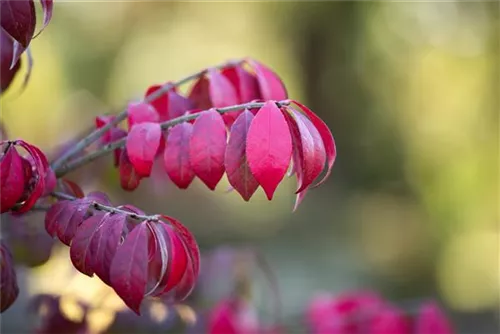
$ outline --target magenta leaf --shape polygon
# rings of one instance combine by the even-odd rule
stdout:
[[[211,107],[219,108],[234,105],[239,103],[237,93],[235,88],[232,84],[230,80],[223,75],[218,70],[214,68],[210,68],[208,71],[209,83],[209,92],[211,103]],[[223,114],[222,117],[226,125],[230,126],[234,121],[238,115],[236,111]]]
[[[260,98],[259,84],[255,75],[251,74],[244,69],[241,65],[235,65],[237,66],[228,67],[222,70],[222,74],[233,84],[233,87],[235,87],[238,99],[238,103],[246,103]]]
[[[193,130],[193,126],[189,123],[185,122],[177,125],[171,128],[168,133],[166,146],[164,152],[164,165],[166,172],[173,183],[182,189],[186,189],[191,183],[195,176],[190,164],[189,151],[189,145]]]
[[[423,304],[420,308],[419,313],[416,320],[415,327],[415,334],[425,334],[429,333],[436,334],[453,334],[454,332],[451,324],[444,314],[435,302],[429,302]]]
[[[168,92],[165,92],[157,98],[151,101],[150,103],[154,108],[157,112],[159,116],[159,121],[163,121],[168,119]],[[145,98],[146,98],[158,90],[162,88],[163,85],[153,85],[148,88],[145,94]]]
[[[247,59],[247,63],[252,67],[255,72],[259,84],[260,92],[260,98],[266,101],[269,100],[282,100],[287,99],[287,95],[288,95],[283,83],[277,74],[267,67],[261,63],[255,60],[251,59]]]
[[[20,199],[24,192],[26,179],[25,178],[23,164],[21,157],[13,145],[8,142],[6,149],[0,158],[0,200],[1,214],[11,209]]]
[[[91,241],[91,249],[95,250],[92,262],[92,267],[95,273],[101,280],[107,284],[111,284],[109,275],[111,264],[121,239],[126,222],[127,216],[124,214],[118,213],[109,216],[103,224],[101,224]]]
[[[159,121],[159,117],[158,113],[152,105],[140,102],[138,103],[130,103],[127,110],[128,114],[128,125],[130,129],[136,124],[147,122],[151,122],[156,123]]]
[[[146,291],[148,268],[148,230],[147,223],[143,222],[131,231],[123,243],[118,247],[110,269],[110,282],[115,291],[130,308],[140,316],[140,307]]]
[[[248,201],[257,189],[259,184],[251,172],[247,162],[246,151],[247,134],[251,123],[254,118],[253,114],[249,110],[245,110],[235,121],[231,128],[230,135],[225,154],[225,167],[228,179],[231,185],[242,197],[246,201]]]
[[[290,164],[292,153],[292,141],[289,128],[286,120],[280,109],[277,107],[275,102],[269,101],[259,110],[252,122],[248,131],[247,138],[246,154],[249,167],[252,173],[264,190],[269,200],[271,200],[278,185],[285,175]]]
[[[336,147],[334,139],[332,134],[330,130],[326,124],[313,112],[309,108],[302,104],[294,100],[293,103],[299,106],[309,119],[318,131],[323,141],[324,146],[326,153],[328,166],[327,167],[327,172],[319,182],[312,187],[316,187],[324,183],[330,174],[336,158]]]
[[[94,256],[96,250],[91,247],[91,242],[100,226],[109,218],[109,214],[96,213],[96,214],[85,220],[79,227],[71,243],[70,250],[70,257],[75,268],[84,274],[89,276],[93,276],[94,272],[92,264]]]
[[[154,159],[160,145],[162,134],[161,128],[159,123],[144,122],[144,123],[133,125],[127,137],[126,146],[128,156],[134,168],[139,176],[144,177],[150,176]]]
[[[0,312],[3,312],[9,308],[14,302],[16,300],[19,293],[19,289],[17,283],[17,278],[16,273],[14,267],[12,255],[10,251],[2,241],[0,244],[0,306]]]
[[[36,23],[36,18],[34,2],[31,0],[19,0],[15,1],[0,1],[1,24],[1,28],[14,39],[15,43],[19,43],[23,50],[27,48],[34,34]]]
[[[0,75],[1,79],[0,86],[0,92],[3,92],[8,89],[8,88],[15,77],[21,66],[21,60],[17,61],[13,67],[11,67],[12,62],[14,57],[14,43],[17,43],[2,29],[0,29],[0,45],[1,49],[0,56]],[[4,1],[1,2],[4,3]]]
[[[136,171],[134,167],[130,161],[126,150],[122,150],[120,160],[119,169],[120,179],[120,183],[123,189],[128,191],[132,191],[136,189],[139,185],[142,178]]]
[[[201,76],[195,83],[192,87],[190,93],[188,97],[194,104],[195,108],[203,110],[211,108],[212,104],[209,89],[209,80],[205,76]]]
[[[191,166],[195,174],[206,184],[209,189],[214,190],[224,173],[224,157],[226,146],[226,130],[224,122],[220,114],[215,109],[211,109],[202,113],[196,120],[193,127],[192,135],[190,141],[189,153]]]
[[[87,215],[89,207],[91,202],[89,200],[81,199],[82,200],[68,201],[62,201],[57,203],[52,207],[49,210],[46,216],[46,227],[52,225],[48,220],[50,211],[54,210],[54,212],[60,211],[58,212],[60,213],[52,218],[55,222],[55,230],[58,237],[63,243],[69,246],[79,226],[84,220]],[[59,207],[64,208],[59,211]]]
[[[194,106],[191,100],[177,93],[174,88],[168,91],[169,92],[164,93],[158,98],[151,102],[151,105],[153,105],[157,111],[160,117],[161,122],[181,116],[187,111],[193,108]],[[161,85],[155,85],[150,87],[149,87],[146,93],[146,97],[150,95],[162,87]]]
[[[412,332],[408,319],[397,309],[389,306],[384,308],[376,314],[374,316],[371,322],[369,333],[374,334],[385,334],[389,333],[394,334],[412,334]]]

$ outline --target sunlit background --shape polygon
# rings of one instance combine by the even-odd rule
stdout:
[[[54,18],[48,28],[31,43],[35,64],[27,89],[20,96],[21,74],[2,100],[2,118],[10,137],[21,137],[47,150],[92,128],[95,115],[120,111],[127,102],[141,97],[149,85],[177,79],[208,66],[244,56],[254,57],[281,74],[291,97],[307,104],[327,122],[335,137],[339,154],[331,177],[325,185],[310,192],[297,212],[292,214],[295,180],[282,183],[273,201],[269,203],[261,190],[248,204],[236,193],[226,193],[228,182],[221,182],[214,194],[198,181],[186,191],[179,190],[165,178],[144,181],[135,193],[123,193],[109,157],[70,176],[84,184],[84,189],[108,191],[115,204],[132,203],[148,212],[174,215],[192,230],[204,252],[222,245],[257,247],[265,256],[277,275],[283,301],[283,314],[292,333],[310,297],[321,291],[337,292],[355,289],[375,289],[396,302],[437,298],[448,310],[461,333],[494,333],[498,332],[499,271],[498,160],[499,146],[499,2],[446,2],[422,3],[388,2],[295,2],[202,3],[184,2],[59,2],[55,3]],[[32,269],[18,268],[22,296],[2,317],[3,330],[26,332],[25,308],[30,296],[40,293],[58,293],[108,307],[95,316],[97,329],[113,320],[112,311],[124,306],[97,278],[92,279],[77,273],[71,264],[66,246],[55,247],[48,263]],[[254,296],[258,305],[266,308],[266,294],[257,288]]]

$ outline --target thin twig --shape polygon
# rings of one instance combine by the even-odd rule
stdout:
[[[159,215],[141,215],[125,210],[116,207],[105,205],[95,201],[91,201],[91,205],[93,209],[100,211],[108,212],[114,214],[118,213],[126,215],[134,219],[144,221],[144,220],[151,221],[159,221]],[[78,198],[72,196],[64,193],[58,192],[51,193],[52,196],[61,200],[77,200]]]
[[[77,143],[69,150],[51,164],[52,170],[57,170],[73,157],[84,150],[87,147],[93,143],[106,133],[110,129],[126,119],[127,115],[127,109],[125,109],[115,117],[112,121],[100,128],[96,129]],[[157,90],[142,100],[141,102],[150,103],[154,101],[173,88],[181,85],[204,75],[207,70],[206,68],[177,81],[164,84]],[[219,69],[239,63],[242,61],[230,61],[213,67]]]
[[[108,144],[91,153],[60,166],[60,168],[55,171],[56,176],[59,178],[63,176],[69,172],[97,159],[116,149],[124,146],[126,142],[126,137],[125,137]],[[262,107],[265,103],[263,102],[252,102],[221,108],[215,108],[215,110],[221,114],[247,108],[249,109]],[[161,128],[165,129],[184,122],[196,119],[202,112],[186,115],[161,123],[160,124]],[[290,104],[290,100],[285,100],[276,102],[279,106],[282,106]]]

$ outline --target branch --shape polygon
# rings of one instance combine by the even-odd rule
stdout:
[[[151,221],[159,221],[159,215],[141,215],[125,210],[120,209],[112,206],[108,206],[97,202],[96,201],[92,201],[91,205],[94,210],[101,211],[112,213],[117,213],[124,214],[134,219],[142,221],[146,220]],[[54,192],[50,195],[61,200],[75,200],[79,198],[77,198],[67,194],[59,192]]]
[[[111,122],[100,128],[95,130],[82,139],[50,165],[53,170],[57,170],[66,163],[73,157],[82,151],[101,137],[110,129],[126,119],[127,115],[127,109],[125,109],[114,118]],[[164,84],[157,90],[142,100],[143,103],[151,103],[173,88],[181,85],[202,76],[206,73],[207,69],[204,69],[197,72],[175,82]],[[231,61],[213,67],[219,69],[240,63],[242,61]]]
[[[69,172],[97,159],[109,153],[118,148],[122,147],[126,144],[127,136],[118,140],[103,146],[97,150],[84,156],[62,165],[55,172],[57,178],[60,178]],[[230,106],[222,108],[215,108],[215,110],[221,114],[247,108],[249,109],[262,107],[265,103],[263,102],[251,102],[242,104]],[[203,112],[198,112],[200,113],[186,115],[178,117],[160,124],[162,129],[166,129],[178,124],[195,119]],[[289,100],[277,101],[278,106],[282,106],[290,104]]]

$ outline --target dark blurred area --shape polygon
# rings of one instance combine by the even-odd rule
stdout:
[[[193,231],[204,253],[221,246],[258,248],[270,263],[280,285],[284,317],[292,334],[310,298],[321,291],[338,292],[354,289],[373,289],[398,303],[433,297],[445,306],[460,333],[497,333],[500,289],[498,192],[500,19],[499,2],[266,2],[230,3],[156,2],[56,2],[52,24],[32,42],[34,65],[31,81],[22,95],[18,95],[22,75],[2,99],[2,119],[11,137],[21,137],[47,150],[89,131],[96,115],[120,111],[128,101],[141,97],[149,85],[178,79],[207,66],[246,56],[256,58],[276,71],[284,81],[291,97],[305,103],[327,123],[335,137],[338,154],[332,175],[326,184],[310,192],[296,212],[292,213],[295,184],[291,179],[281,184],[272,203],[267,201],[261,189],[248,204],[235,193],[227,193],[227,180],[212,193],[198,181],[185,192],[171,184],[158,165],[154,178],[147,180],[133,193],[122,192],[110,155],[68,176],[82,184],[85,191],[98,190],[107,192],[116,204],[131,203],[147,212],[168,214],[177,218]],[[21,296],[1,318],[4,333],[26,332],[35,321],[26,321],[25,311],[30,297],[37,294],[66,294],[92,305],[106,305],[108,310],[124,310],[124,306],[98,279],[82,276],[72,267],[67,248],[57,243],[48,262],[34,268],[19,267],[18,272]],[[255,303],[266,309],[268,304],[265,283],[253,289]],[[114,316],[103,313],[94,317],[96,329],[110,323]]]

